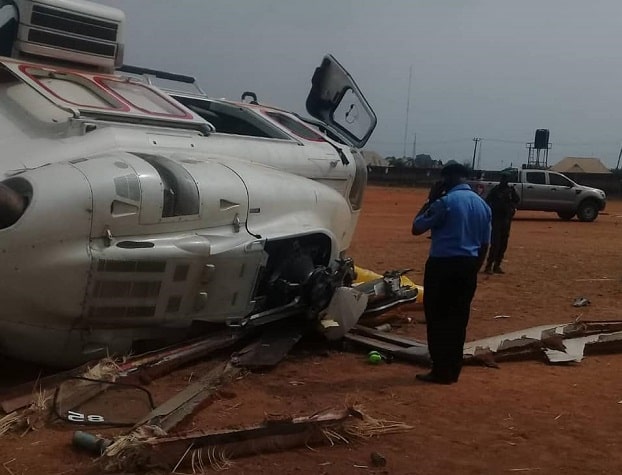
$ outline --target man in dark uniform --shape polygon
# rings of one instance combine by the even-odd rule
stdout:
[[[520,199],[514,188],[509,185],[509,178],[507,174],[502,174],[499,184],[492,188],[486,199],[492,211],[492,230],[490,250],[485,268],[485,272],[489,274],[495,273],[502,274],[504,273],[501,266],[508,243],[512,219],[514,215]]]
[[[468,174],[468,169],[460,164],[452,163],[444,167],[441,173],[443,180],[432,188],[428,201],[413,220],[412,234],[419,235],[431,230],[431,244],[429,256],[425,266],[424,285],[425,292],[424,307],[427,325],[428,345],[433,367],[430,373],[417,375],[418,380],[446,385],[457,382],[462,368],[463,351],[471,304],[477,285],[477,275],[484,261],[490,240],[491,228],[491,211],[485,201],[464,182]]]

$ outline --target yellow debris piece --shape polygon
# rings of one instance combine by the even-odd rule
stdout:
[[[370,270],[361,268],[355,265],[355,271],[356,277],[354,283],[355,285],[377,279],[383,276]],[[423,286],[418,285],[408,278],[408,277],[404,275],[400,277],[401,285],[411,287],[417,288],[418,292],[417,303],[423,303],[424,294],[424,290]]]

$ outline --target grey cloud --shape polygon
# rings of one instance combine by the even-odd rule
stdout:
[[[131,63],[196,75],[211,96],[237,98],[243,90],[255,90],[263,101],[302,113],[312,71],[326,52],[332,52],[353,74],[379,116],[379,125],[369,145],[384,155],[402,155],[409,69],[413,65],[410,124],[406,149],[411,154],[413,134],[417,134],[417,153],[429,153],[438,159],[471,159],[474,136],[483,137],[482,166],[493,168],[524,162],[527,154],[524,143],[533,139],[535,128],[550,128],[553,145],[549,162],[554,162],[566,155],[597,155],[614,166],[622,138],[618,124],[622,103],[622,94],[618,85],[622,70],[620,47],[622,3],[614,0],[581,1],[577,0],[520,1],[478,0],[465,1],[351,0],[175,0],[99,0],[103,3],[121,8],[127,12],[126,61]]]

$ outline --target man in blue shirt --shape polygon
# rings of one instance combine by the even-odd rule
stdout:
[[[490,241],[491,231],[491,210],[484,200],[475,193],[465,181],[468,176],[468,169],[456,162],[444,167],[441,173],[442,181],[435,184],[430,193],[428,200],[413,221],[412,235],[420,235],[431,229],[431,244],[429,256],[425,266],[424,285],[425,292],[424,307],[427,325],[428,346],[432,362],[432,369],[430,373],[417,375],[417,379],[428,382],[446,384],[457,382],[462,368],[463,351],[471,304],[477,285],[477,275],[484,261]]]

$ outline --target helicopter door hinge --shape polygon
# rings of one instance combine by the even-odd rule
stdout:
[[[240,214],[236,214],[233,220],[233,228],[235,233],[239,233],[240,231],[241,225],[241,221],[239,215]]]
[[[106,226],[104,233],[104,242],[106,246],[106,247],[110,247],[112,243],[113,237],[113,236],[109,228],[107,227]]]

